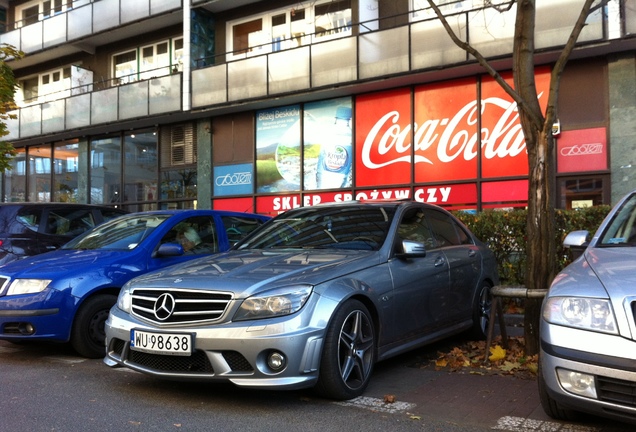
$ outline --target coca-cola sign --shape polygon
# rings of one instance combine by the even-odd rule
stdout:
[[[356,186],[410,183],[413,171],[415,183],[528,175],[527,153],[516,104],[494,80],[487,78],[480,82],[472,78],[415,88],[412,108],[410,88],[357,97],[356,106]],[[537,71],[536,80],[541,104],[545,105],[549,83],[549,70],[544,69]],[[481,160],[481,176],[477,171]],[[479,89],[482,99],[477,98]]]

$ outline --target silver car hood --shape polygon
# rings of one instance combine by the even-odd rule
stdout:
[[[369,251],[323,249],[299,250],[269,250],[233,251],[195,260],[144,275],[133,280],[133,288],[171,288],[201,289],[232,292],[236,298],[244,298],[264,290],[297,284],[316,284],[373,266],[378,265],[380,253]]]

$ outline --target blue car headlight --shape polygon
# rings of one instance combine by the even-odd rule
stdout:
[[[543,309],[543,319],[549,323],[599,332],[614,334],[618,334],[616,322],[610,301],[606,299],[575,297],[552,297],[547,299]]]
[[[312,291],[312,286],[293,286],[268,291],[255,295],[244,300],[234,317],[234,321],[267,318],[292,314],[298,311],[304,306]]]
[[[8,288],[6,294],[8,296],[12,295],[29,294],[38,293],[44,291],[51,282],[51,280],[41,279],[16,279],[11,282]]]

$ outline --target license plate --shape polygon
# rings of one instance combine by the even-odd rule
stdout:
[[[186,333],[164,333],[150,332],[134,329],[131,330],[130,347],[132,350],[164,355],[185,356],[190,356],[193,350],[192,346],[193,338],[192,334]]]

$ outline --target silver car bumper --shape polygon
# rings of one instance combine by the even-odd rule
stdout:
[[[149,325],[113,306],[106,324],[106,355],[104,363],[112,367],[124,366],[143,373],[167,379],[205,381],[225,381],[241,386],[268,389],[294,389],[312,387],[317,380],[324,333],[327,320],[315,321],[316,315],[308,303],[299,313],[290,316],[264,320],[196,326],[161,328]],[[151,354],[132,350],[130,346],[131,329],[154,331],[164,331],[190,333],[194,335],[194,352],[188,357]],[[287,363],[282,371],[275,372],[267,364],[268,356],[274,352],[283,354]]]

